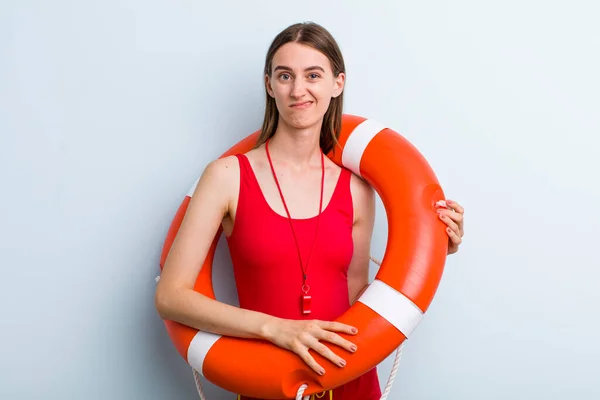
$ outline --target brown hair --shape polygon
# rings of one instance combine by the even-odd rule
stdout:
[[[293,42],[309,46],[322,53],[329,59],[335,78],[341,73],[345,73],[345,66],[343,57],[338,45],[332,35],[323,27],[315,23],[309,22],[291,25],[276,36],[267,52],[264,70],[264,75],[272,76],[272,62],[275,54],[279,48],[288,43]],[[332,99],[323,120],[320,137],[320,146],[324,153],[328,154],[337,142],[341,128],[343,101],[343,90],[340,95]],[[255,147],[259,147],[275,134],[279,117],[279,113],[275,101],[268,93],[265,84],[266,98],[266,105],[264,119],[260,134]]]

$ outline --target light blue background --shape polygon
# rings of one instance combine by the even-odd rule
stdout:
[[[427,156],[449,196],[463,203],[467,211],[465,243],[458,254],[449,258],[442,284],[428,314],[407,345],[391,400],[599,399],[600,311],[598,241],[600,237],[599,187],[600,33],[597,3],[590,1],[451,1],[297,2],[105,1],[101,2],[4,0],[0,5],[0,325],[0,399],[192,399],[197,397],[190,370],[175,351],[152,305],[159,255],[166,231],[180,201],[206,164],[260,125],[263,107],[262,70],[265,51],[276,33],[291,23],[312,19],[330,29],[341,45],[348,67],[346,112],[374,118],[405,134]],[[385,246],[385,214],[379,204],[373,254],[382,256]],[[208,399],[232,399],[209,385]],[[380,368],[383,385],[392,362],[388,359]]]

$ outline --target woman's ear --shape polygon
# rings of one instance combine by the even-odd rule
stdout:
[[[274,94],[272,87],[271,88],[270,77],[267,75],[265,75],[265,87],[267,92],[270,96],[274,98],[275,97]]]
[[[334,85],[333,98],[336,98],[341,95],[344,89],[345,83],[345,74],[343,73],[339,73],[337,77],[335,79]]]

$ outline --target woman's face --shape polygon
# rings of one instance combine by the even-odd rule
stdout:
[[[289,125],[297,129],[301,129],[320,124],[328,108],[332,98],[338,96],[342,93],[345,77],[343,73],[334,78],[330,62],[324,54],[308,46],[292,42],[284,45],[275,53],[272,63],[271,77],[266,76],[266,82],[268,93],[274,98],[281,118]]]

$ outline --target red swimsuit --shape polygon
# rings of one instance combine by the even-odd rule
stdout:
[[[287,216],[279,215],[268,205],[246,155],[237,155],[240,166],[240,187],[234,229],[228,241],[238,293],[240,307],[261,312],[282,318],[298,320],[305,319],[334,320],[349,308],[347,272],[353,253],[352,227],[353,223],[353,205],[350,190],[351,172],[346,169],[342,170],[329,204],[324,203],[319,225],[319,229],[310,260],[307,283],[312,296],[311,315],[301,314],[300,300],[302,283],[302,272],[294,239]],[[332,398],[336,400],[377,400],[382,396],[375,368],[361,377],[334,390]],[[292,219],[303,261],[307,259],[314,237],[317,217],[305,219]],[[330,364],[324,366],[326,370],[337,366]],[[322,398],[329,400],[329,394]]]

